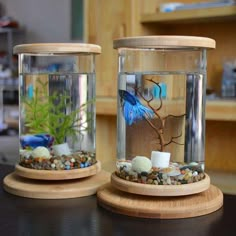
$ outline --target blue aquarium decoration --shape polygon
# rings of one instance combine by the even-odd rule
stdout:
[[[127,91],[123,90],[119,90],[119,97],[120,95],[123,111],[123,113],[126,123],[128,123],[128,125],[132,125],[134,123],[139,120],[146,119],[150,118],[149,119],[153,118],[154,114],[153,110],[152,110],[149,108],[144,106],[138,99],[138,98],[133,95]]]
[[[54,141],[54,139],[51,135],[47,134],[38,134],[36,135],[27,135],[21,136],[20,141],[21,145],[23,149],[30,148],[34,149],[35,148],[39,146],[43,146],[48,148],[51,147]]]

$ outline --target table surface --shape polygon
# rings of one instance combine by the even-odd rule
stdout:
[[[122,236],[127,235],[134,236],[141,235],[145,236],[149,235],[180,236],[201,236],[210,235],[215,236],[222,235],[231,236],[236,236],[236,196],[230,195],[224,195],[224,206],[219,210],[211,214],[198,217],[183,219],[164,220],[158,219],[145,219],[126,216],[113,213],[97,205],[96,195],[92,196],[79,198],[60,200],[46,200],[32,199],[15,196],[5,192],[2,186],[3,177],[14,170],[14,166],[0,165],[1,188],[0,191],[0,236],[6,236],[18,235],[25,236],[72,236],[76,235],[85,236],[98,236],[113,235]]]

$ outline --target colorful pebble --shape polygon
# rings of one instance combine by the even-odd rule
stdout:
[[[42,170],[54,170],[52,171],[61,170],[70,170],[89,167],[90,166],[96,163],[95,154],[90,152],[80,151],[67,156],[66,155],[60,156],[55,156],[51,155],[51,159],[47,158],[38,157],[34,158],[31,154],[30,152],[21,152],[20,159],[20,163],[19,163],[21,166],[33,169]]]
[[[149,172],[145,172],[145,171],[140,173],[133,171],[135,170],[128,171],[124,168],[121,167],[117,169],[116,173],[118,177],[119,177],[128,181],[145,184],[162,185],[177,185],[188,184],[200,181],[205,178],[205,175],[203,171],[198,164],[198,167],[195,163],[191,165],[186,165],[174,163],[174,165],[172,162],[168,168],[159,169],[153,168]]]

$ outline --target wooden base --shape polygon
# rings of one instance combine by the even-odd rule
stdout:
[[[16,165],[15,169],[15,173],[20,176],[23,177],[32,179],[43,180],[66,180],[83,178],[97,174],[101,169],[101,165],[100,161],[97,161],[97,163],[91,166],[84,168],[69,170],[41,170],[26,168],[19,165]]]
[[[125,180],[119,177],[114,173],[111,176],[111,184],[116,188],[123,191],[130,193],[138,194],[148,196],[182,196],[194,194],[202,192],[206,190],[210,187],[210,179],[208,175],[206,174],[204,179],[198,182],[193,183],[189,184],[177,185],[157,185],[145,184],[137,183]]]
[[[187,196],[171,197],[158,197],[138,195],[125,192],[116,189],[109,184],[107,184],[98,190],[97,194],[98,200],[99,205],[113,212],[130,216],[146,218],[155,218],[166,219],[185,218],[194,217],[208,214],[213,212],[217,210],[222,207],[223,203],[223,195],[221,191],[215,186],[211,185],[209,189],[203,192],[196,194]]]
[[[6,176],[3,181],[3,186],[6,191],[10,193],[18,196],[30,198],[47,199],[60,199],[73,198],[93,195],[96,193],[98,188],[110,181],[110,173],[106,172],[102,170],[96,175],[89,177],[81,179],[72,180],[54,181],[36,180],[25,178],[19,176],[14,172]]]

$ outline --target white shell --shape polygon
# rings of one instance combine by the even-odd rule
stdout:
[[[133,158],[132,163],[132,170],[139,173],[144,172],[150,172],[151,168],[152,168],[152,164],[150,159],[144,156],[135,156],[137,157]]]

